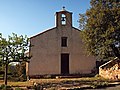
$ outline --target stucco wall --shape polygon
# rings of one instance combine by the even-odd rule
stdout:
[[[31,75],[36,75],[53,74],[61,74],[61,54],[66,53],[70,54],[69,55],[69,73],[72,74],[80,74],[91,73],[91,71],[96,65],[96,61],[94,57],[89,57],[85,55],[85,50],[84,52],[83,46],[84,46],[80,37],[80,31],[72,26],[72,13],[67,11],[63,9],[62,11],[58,12],[56,12],[56,27],[45,31],[46,32],[41,33],[30,38],[30,43],[31,41],[32,46],[30,49],[30,55],[32,55],[32,57],[28,66],[28,74]],[[67,47],[61,47],[61,37],[67,37]],[[61,24],[63,16],[62,18],[63,13],[65,16],[66,23],[64,26],[62,23]]]
[[[56,30],[54,29],[51,30],[46,32],[40,35],[34,37],[30,40],[32,45],[34,46],[32,48],[31,46],[30,53],[32,56],[32,57],[29,64],[29,75],[36,75],[47,74],[47,73],[51,74],[55,74],[59,73],[59,65],[58,56],[59,58],[58,53],[58,49],[56,48],[58,48]]]
[[[72,32],[72,39],[71,43],[72,41],[71,46],[71,63],[70,64],[71,68],[70,69],[71,73],[81,73],[79,74],[86,73],[91,73],[91,71],[95,66],[96,62],[95,58],[91,56],[87,56],[85,50],[84,49],[84,45],[81,39],[80,35],[80,31],[73,29]]]
[[[74,28],[65,26],[62,26],[58,28],[54,28],[40,34],[31,38],[30,40],[32,45],[33,45],[30,50],[30,55],[32,55],[32,58],[30,60],[29,67],[28,71],[29,75],[35,75],[52,74],[61,74],[61,53],[69,53],[69,70],[70,74],[76,74],[81,73],[79,74],[87,73],[91,73],[91,70],[95,67],[95,63],[96,61],[94,57],[89,57],[85,55],[85,52],[83,48],[83,44],[80,38],[80,31]],[[61,37],[68,37],[68,46],[66,47],[61,47]]]

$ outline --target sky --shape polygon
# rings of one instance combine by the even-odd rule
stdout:
[[[51,28],[55,27],[55,12],[57,12],[61,10],[64,5],[66,7],[64,8],[68,11],[73,13],[73,17],[72,15],[73,21],[73,26],[77,28],[79,27],[79,23],[77,22],[79,18],[79,14],[81,13],[85,13],[88,8],[89,10],[90,6],[90,0],[0,0],[0,33],[2,33],[3,37],[8,37],[6,36],[13,34],[11,33],[15,33],[19,35],[27,35],[29,37],[33,36],[46,30]]]

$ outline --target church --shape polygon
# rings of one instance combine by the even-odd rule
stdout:
[[[95,57],[91,56],[87,56],[85,52],[84,45],[83,43],[80,35],[81,31],[78,29],[72,26],[72,13],[64,9],[66,8],[64,6],[63,9],[58,12],[57,11],[55,15],[56,17],[56,21],[55,19],[56,26],[50,29],[38,34],[34,36],[30,37],[30,42],[32,46],[30,49],[29,54],[32,56],[29,63],[26,66],[26,70],[27,74],[29,77],[33,77],[41,75],[62,75],[81,74],[88,74],[92,73],[92,72],[96,66],[96,61]]]

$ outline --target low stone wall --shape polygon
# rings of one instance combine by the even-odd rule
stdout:
[[[118,64],[115,64],[113,67],[109,68],[104,68],[106,67],[103,68],[99,68],[99,75],[107,79],[117,80],[120,79],[120,70]]]

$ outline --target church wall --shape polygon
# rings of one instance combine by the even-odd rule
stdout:
[[[61,54],[69,54],[69,74],[84,74],[91,73],[91,69],[92,71],[95,66],[96,66],[96,62],[95,58],[86,55],[85,51],[83,46],[84,46],[80,36],[80,31],[72,26],[72,13],[69,12],[65,10],[63,10],[61,11],[56,13],[56,27],[48,30],[44,32],[30,38],[30,43],[31,41],[32,46],[30,49],[30,54],[32,57],[28,66],[28,72],[29,76],[36,75],[54,74],[61,74]],[[67,46],[65,47],[61,46],[61,38],[63,37],[67,37]],[[66,24],[65,25],[61,24],[62,20],[64,18],[63,22],[65,20],[66,20]],[[62,17],[62,14],[65,14],[65,17]]]
[[[70,74],[87,73],[91,73],[91,71],[95,66],[95,58],[86,56],[83,48],[83,44],[80,38],[80,31],[76,30],[73,29],[75,28],[71,28],[63,26],[64,27],[56,28],[52,29],[54,30],[49,30],[49,31],[35,37],[31,38],[31,44],[33,44],[33,47],[31,49],[31,53],[29,53],[33,56],[30,61],[29,68],[29,75],[36,75],[53,74],[61,74],[61,53],[69,53],[69,70]],[[68,37],[68,46],[66,47],[61,47],[61,37]]]
[[[72,32],[72,39],[71,43],[72,41],[71,46],[71,59],[70,68],[70,72],[73,73],[83,74],[84,72],[84,74],[89,73],[91,73],[91,69],[92,71],[94,67],[95,69],[96,63],[96,59],[95,58],[91,56],[87,56],[86,51],[85,53],[84,45],[80,36],[80,31],[73,29]]]
[[[33,44],[33,47],[31,49],[31,53],[29,53],[33,56],[32,57],[30,61],[29,68],[29,75],[35,75],[50,74],[59,74],[59,66],[60,68],[58,59],[59,55],[58,57],[58,52],[57,35],[54,33],[56,33],[55,31],[57,30],[52,29],[54,30],[51,30],[38,36],[31,39],[31,44]]]

